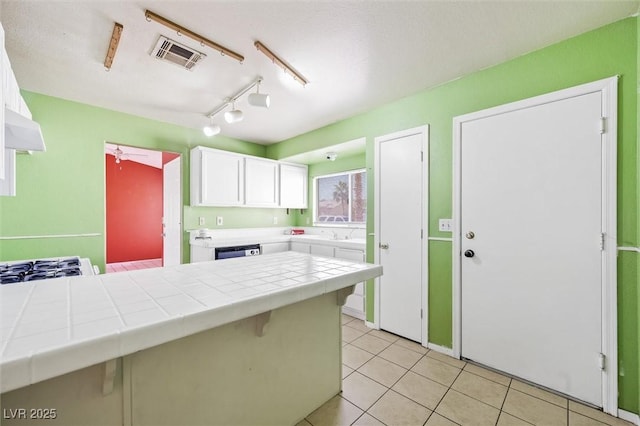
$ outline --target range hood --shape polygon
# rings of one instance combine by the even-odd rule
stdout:
[[[44,151],[46,150],[40,126],[38,123],[8,108],[5,108],[5,148],[9,149],[13,149],[17,151]]]

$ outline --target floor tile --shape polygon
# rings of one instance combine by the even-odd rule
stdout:
[[[606,424],[616,426],[631,426],[631,423],[621,419],[609,415],[603,412],[573,401],[569,401],[569,410],[583,415],[599,421]]]
[[[364,333],[368,333],[371,329],[365,325],[364,321],[357,319],[355,319],[355,320],[348,323],[345,325],[358,330]]]
[[[368,352],[349,344],[342,348],[343,365],[344,364],[353,369],[357,369],[360,367],[373,357],[374,355]]]
[[[342,379],[343,379],[353,372],[355,370],[343,364],[342,365]]]
[[[566,398],[556,395],[552,393],[528,384],[522,382],[515,379],[513,379],[510,386],[511,388],[554,404],[564,408],[568,408],[568,402]]]
[[[508,390],[507,387],[484,378],[464,371],[462,371],[451,387],[459,392],[492,406],[501,409],[503,403]]]
[[[575,412],[569,410],[569,426],[605,426],[608,424],[603,423],[591,418]]]
[[[376,381],[388,387],[392,386],[408,371],[405,368],[379,357],[374,357],[357,370],[359,372]]]
[[[378,354],[392,343],[377,337],[365,334],[350,342],[355,346],[374,354]]]
[[[436,408],[438,404],[442,399],[448,389],[447,387],[434,381],[428,379],[416,373],[409,371],[393,386],[393,390],[432,410]]]
[[[451,386],[451,385],[457,377],[461,370],[457,368],[444,363],[429,357],[424,356],[410,369],[413,371],[425,377],[447,386]]]
[[[387,391],[386,387],[361,374],[356,371],[343,380],[342,393],[342,397],[349,401],[363,410],[367,410]]]
[[[497,426],[528,426],[532,424],[527,422],[502,411],[498,420]]]
[[[342,314],[341,317],[341,321],[342,325],[346,324],[352,321],[356,320],[357,319],[348,315]]]
[[[401,425],[410,425],[412,426],[424,424],[431,413],[431,411],[409,399],[391,390],[390,390],[368,410],[371,415],[388,425],[400,426]]]
[[[353,426],[385,426],[384,424],[367,413],[364,413],[361,417],[357,419],[355,423],[353,423]]]
[[[325,426],[350,425],[364,412],[357,407],[344,399],[338,395],[333,398],[308,416],[307,416],[306,420],[314,426]]]
[[[391,333],[381,330],[371,329],[368,334],[382,339],[388,341],[392,343],[398,341],[399,337]]]
[[[421,354],[398,345],[394,343],[377,355],[381,357],[397,364],[405,368],[411,368],[422,356]]]
[[[347,326],[342,326],[342,340],[345,342],[349,342],[349,343],[360,337],[364,335],[364,333],[363,332]]]
[[[462,369],[466,364],[466,362],[452,357],[448,355],[432,350],[430,350],[426,355],[433,358],[450,365]]]
[[[402,338],[395,342],[395,343],[401,346],[421,354],[426,354],[428,351],[428,349],[419,344],[419,343]]]
[[[470,363],[467,363],[464,368],[464,370],[501,384],[507,386],[509,386],[511,379],[504,375],[495,372],[488,369],[483,368]]]
[[[434,412],[429,418],[425,425],[426,426],[455,426],[458,424]]]
[[[567,425],[567,410],[555,405],[513,389],[509,389],[503,408],[505,412],[526,421],[535,424],[550,425]]]
[[[492,426],[496,424],[500,411],[497,409],[472,398],[462,394],[454,390],[449,390],[435,411],[439,414],[463,426],[469,425],[478,426],[488,425]]]

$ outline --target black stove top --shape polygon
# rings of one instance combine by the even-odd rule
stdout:
[[[82,275],[80,267],[80,260],[76,257],[70,257],[72,258],[48,259],[28,261],[21,261],[10,263],[0,263],[0,284],[7,284],[46,279]]]

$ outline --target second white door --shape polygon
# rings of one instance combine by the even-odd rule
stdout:
[[[426,299],[424,262],[426,262],[426,249],[423,243],[423,222],[427,208],[423,192],[427,179],[425,168],[428,129],[427,126],[377,138],[376,139],[376,184],[377,190],[376,203],[377,260],[383,267],[384,274],[379,280],[379,325],[382,329],[422,343],[424,334],[424,308]]]

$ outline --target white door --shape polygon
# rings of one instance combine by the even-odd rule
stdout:
[[[181,263],[182,226],[181,225],[181,185],[180,156],[165,164],[163,168],[163,266],[177,265]]]
[[[379,328],[419,342],[423,341],[424,323],[423,319],[426,296],[424,265],[426,261],[426,248],[423,243],[423,219],[426,215],[426,198],[423,193],[423,185],[427,186],[427,175],[425,170],[427,139],[427,126],[405,132],[376,138],[376,186],[377,190],[376,203],[376,220],[377,262],[383,266],[383,275],[378,279],[379,305]]]
[[[602,136],[599,128],[602,112],[602,93],[594,92],[465,122],[461,127],[461,196],[460,200],[461,282],[461,350],[462,356],[602,407],[602,374],[598,356],[602,351],[602,254],[600,244],[602,228]]]

